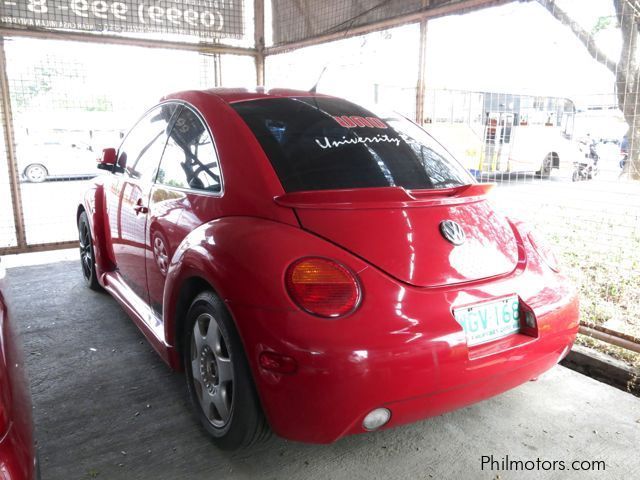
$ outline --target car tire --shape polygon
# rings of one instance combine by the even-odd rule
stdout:
[[[547,179],[550,177],[553,166],[553,158],[551,154],[547,154],[544,159],[541,165],[540,170],[535,173],[541,178]]]
[[[40,183],[45,181],[48,175],[48,170],[44,165],[40,164],[30,164],[25,168],[24,172],[24,176],[26,180],[32,183]]]
[[[247,447],[270,437],[270,429],[262,410],[242,344],[230,314],[221,300],[213,292],[207,291],[196,296],[191,305],[187,314],[182,348],[188,394],[196,416],[211,437],[214,444],[222,450],[234,450]]]
[[[78,218],[78,229],[81,266],[84,280],[90,289],[96,291],[101,291],[103,290],[102,286],[98,283],[95,261],[93,242],[90,226],[86,212],[83,211]]]

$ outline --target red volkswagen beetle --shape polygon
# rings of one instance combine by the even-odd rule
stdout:
[[[289,439],[326,444],[347,435],[400,425],[446,412],[508,390],[547,371],[567,353],[579,328],[576,294],[560,271],[552,252],[538,236],[493,209],[486,196],[490,186],[478,184],[435,140],[413,123],[399,116],[379,116],[343,99],[297,91],[208,90],[174,93],[144,115],[118,148],[104,151],[100,166],[113,174],[98,178],[77,209],[83,275],[91,289],[105,288],[127,311],[163,359],[174,369],[185,368],[188,391],[199,419],[221,448],[238,448],[265,437],[270,429]]]
[[[31,407],[31,399],[24,371],[25,367],[22,352],[17,340],[7,304],[2,293],[5,274],[4,267],[0,263],[0,480],[31,480],[36,478],[35,453]]]

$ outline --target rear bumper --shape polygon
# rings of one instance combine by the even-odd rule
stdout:
[[[382,405],[392,411],[392,420],[384,428],[400,425],[439,415],[489,398],[507,391],[541,375],[557,364],[569,350],[575,335],[571,335],[556,339],[549,343],[550,353],[535,355],[534,359],[523,364],[516,364],[490,376],[478,378],[468,383],[420,397]],[[362,431],[360,424],[356,422],[347,433],[358,433]]]
[[[567,353],[575,338],[578,328],[578,303],[574,292],[564,278],[547,269],[543,271],[536,266],[534,271],[524,268],[516,275],[469,288],[443,289],[417,289],[400,284],[371,269],[359,272],[365,291],[365,300],[357,312],[340,320],[325,320],[314,318],[295,310],[284,311],[239,305],[229,305],[241,332],[263,407],[272,428],[278,435],[294,440],[313,443],[330,443],[344,436],[364,432],[362,421],[371,410],[382,406],[391,410],[391,419],[384,429],[430,417],[475,403],[513,388],[543,373],[554,366]],[[464,333],[452,314],[453,307],[491,300],[514,292],[536,316],[538,328],[531,336],[520,333],[479,346],[468,347]],[[258,363],[259,354],[267,349],[296,359],[299,368],[295,374],[278,374],[262,369]]]
[[[304,367],[294,375],[280,376],[262,371],[260,392],[267,416],[274,431],[281,436],[294,440],[313,443],[330,443],[344,436],[365,432],[361,424],[365,416],[374,408],[385,407],[391,411],[391,420],[383,428],[389,428],[436,416],[486,399],[504,392],[541,375],[559,362],[569,350],[575,338],[575,332],[568,331],[523,347],[515,347],[508,353],[475,360],[459,359],[458,363],[440,367],[432,354],[425,350],[421,367],[415,366],[417,358],[410,362],[389,358],[387,362],[380,362],[374,367],[355,364],[346,359],[324,358],[329,363],[334,363],[336,367],[318,365],[312,369]]]

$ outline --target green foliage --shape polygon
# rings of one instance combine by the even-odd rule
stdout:
[[[617,23],[613,17],[609,16],[600,16],[591,30],[591,34],[594,35],[603,30],[614,27],[617,27]]]
[[[20,77],[19,82],[11,85],[11,91],[12,99],[19,110],[25,109],[28,105],[31,99],[40,95],[51,91],[55,82],[56,77],[62,75],[62,72],[57,70],[55,65],[51,65],[35,64],[28,75],[24,75]]]
[[[502,188],[497,190],[499,204],[518,218],[526,218],[531,225],[552,244],[560,260],[562,273],[566,275],[578,289],[580,304],[580,320],[588,324],[603,325],[640,338],[640,238],[640,185],[620,183],[612,179],[607,181],[597,180],[572,184],[551,182],[536,184],[531,190],[523,187]],[[580,343],[597,349],[631,364],[640,366],[640,355],[618,347],[581,338]]]
[[[85,109],[88,111],[104,112],[108,112],[113,111],[113,104],[110,98],[105,95],[98,95],[93,99],[93,103],[88,104]]]
[[[57,62],[48,57],[42,57],[39,61],[23,66],[17,66],[15,71],[11,71],[10,93],[14,109],[18,112],[67,109],[96,112],[102,112],[113,111],[113,104],[110,97],[100,92],[94,92],[88,84],[86,66],[75,63],[63,63]]]

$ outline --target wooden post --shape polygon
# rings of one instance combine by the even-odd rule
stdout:
[[[187,43],[174,41],[158,40],[154,40],[102,34],[98,35],[93,33],[81,32],[68,32],[24,29],[14,28],[0,27],[0,36],[13,37],[21,37],[48,40],[55,40],[77,42],[82,42],[91,44],[132,46],[155,49],[171,49],[213,54],[217,53],[220,54],[243,55],[256,56],[255,48],[236,47],[217,44],[197,43]]]
[[[16,233],[18,250],[26,248],[26,238],[22,205],[22,200],[16,161],[15,148],[15,139],[13,125],[13,119],[6,65],[7,65],[4,47],[4,37],[0,37],[0,87],[2,100],[2,116],[7,165],[13,212],[14,224]]]
[[[264,0],[254,0],[254,47],[256,51],[255,59],[256,69],[256,84],[259,86],[264,86],[265,82],[265,41],[264,37],[265,25],[264,4]]]
[[[425,120],[424,115],[424,104],[426,88],[426,52],[427,42],[428,22],[428,18],[422,18],[420,22],[420,38],[418,66],[418,76],[416,88],[416,100],[415,121],[421,126],[423,125]],[[431,0],[422,0],[422,5],[423,9],[427,9]]]

